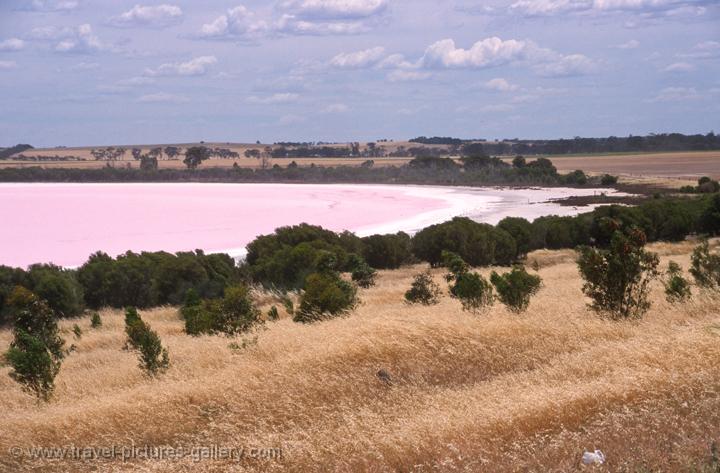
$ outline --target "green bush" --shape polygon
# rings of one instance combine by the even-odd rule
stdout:
[[[377,271],[371,267],[367,264],[363,262],[353,269],[351,274],[351,278],[359,287],[366,288],[370,288],[376,284]]]
[[[73,327],[73,333],[76,339],[80,339],[82,337],[82,333],[83,333],[81,328],[78,324],[74,324]]]
[[[716,235],[720,233],[720,195],[713,195],[707,203],[700,216],[698,224],[700,230],[711,235]]]
[[[457,254],[473,267],[490,265],[496,261],[496,248],[499,242],[503,249],[500,255],[500,263],[505,263],[508,258],[508,248],[514,247],[514,241],[510,242],[511,236],[505,232],[500,233],[491,225],[476,222],[464,217],[456,217],[450,221],[425,228],[416,234],[412,241],[413,252],[420,259],[436,266],[442,263],[442,251],[450,251]]]
[[[304,290],[300,298],[299,308],[295,312],[293,320],[297,322],[309,323],[342,315],[352,310],[357,304],[357,289],[351,284],[343,280],[334,272],[311,273],[306,279]]]
[[[275,321],[279,319],[279,313],[277,307],[273,305],[269,310],[267,316],[269,321]]]
[[[678,264],[671,260],[666,274],[666,278],[663,282],[667,301],[673,303],[677,303],[684,302],[690,299],[691,295],[690,283],[682,276],[682,269]]]
[[[597,311],[609,314],[613,318],[639,317],[649,309],[650,303],[648,296],[650,282],[658,276],[657,268],[659,261],[657,254],[645,251],[646,238],[644,232],[638,229],[632,229],[626,234],[617,230],[612,237],[610,247],[606,250],[584,247],[580,249],[578,264],[581,275],[585,281],[583,292],[592,299],[591,307]]]
[[[425,305],[433,305],[439,303],[439,297],[441,293],[440,287],[434,282],[430,272],[424,272],[415,276],[410,289],[404,295],[406,302],[413,304],[417,303]]]
[[[478,312],[492,305],[494,296],[492,286],[488,281],[479,274],[474,272],[463,272],[456,276],[453,283],[450,287],[450,294],[461,302],[463,309],[469,311]]]
[[[690,272],[698,286],[702,288],[714,291],[720,291],[720,255],[710,252],[708,242],[704,241],[703,243],[695,248],[692,255]]]
[[[28,288],[40,298],[45,300],[58,317],[73,317],[81,315],[84,309],[83,291],[73,272],[51,265],[32,265],[27,272]]]
[[[64,341],[59,337],[56,316],[47,303],[23,288],[17,287],[9,297],[8,303],[13,307],[14,322],[13,331],[13,339],[6,354],[6,358],[12,369],[10,376],[16,381],[21,384],[24,390],[36,396],[40,400],[48,400],[54,389],[54,380],[59,371],[64,354],[63,349]]]
[[[509,272],[501,275],[493,271],[490,279],[498,294],[498,298],[504,304],[513,312],[519,313],[526,310],[530,302],[530,298],[538,292],[541,287],[542,281],[539,276],[528,274],[523,266],[516,266]]]
[[[617,184],[618,180],[618,177],[610,175],[611,174],[604,174],[601,178],[601,185],[604,186],[611,186]]]
[[[226,288],[224,297],[220,299],[201,300],[195,291],[191,290],[187,293],[185,303],[180,311],[181,315],[185,322],[185,332],[191,335],[210,334],[222,333],[228,335],[232,335],[249,331],[253,327],[261,322],[260,312],[256,307],[251,297],[249,288],[241,285]]]
[[[403,232],[396,233],[398,234],[380,235],[374,235],[362,238],[362,256],[369,266],[379,269],[396,269],[405,264],[412,262],[411,239],[409,235]]]
[[[167,349],[162,346],[161,341],[157,333],[151,329],[149,325],[144,322],[134,307],[127,307],[125,315],[126,332],[128,339],[128,345],[139,352],[140,366],[149,376],[154,376],[165,371],[169,366],[169,357]]]
[[[532,224],[527,220],[523,218],[507,217],[502,220],[498,223],[497,227],[507,232],[515,240],[516,246],[516,257],[524,257],[531,249]]]
[[[453,252],[444,250],[442,253],[442,263],[444,267],[448,269],[449,273],[445,276],[448,281],[455,280],[459,275],[469,272],[469,265],[457,254]]]
[[[102,320],[98,312],[93,312],[91,316],[91,327],[96,329],[102,326]]]

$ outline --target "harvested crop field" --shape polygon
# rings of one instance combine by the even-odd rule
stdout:
[[[608,463],[591,471],[713,471],[711,444],[720,440],[720,300],[703,295],[679,307],[666,304],[659,283],[653,289],[653,307],[642,321],[615,322],[602,319],[586,308],[572,253],[543,251],[529,255],[545,284],[524,315],[513,315],[497,304],[485,314],[463,313],[459,303],[445,295],[436,307],[407,306],[401,298],[420,266],[380,273],[378,286],[361,292],[362,305],[348,317],[306,326],[293,323],[285,314],[255,334],[236,338],[186,336],[176,308],[164,308],[141,313],[169,347],[172,368],[156,381],[142,376],[134,354],[124,350],[123,316],[119,311],[103,310],[103,327],[91,330],[88,319],[63,321],[63,337],[78,348],[68,356],[59,375],[54,401],[38,407],[7,375],[9,367],[0,368],[0,469],[7,471],[359,471],[577,471],[584,450],[602,449]],[[46,460],[29,458],[28,447],[126,447],[132,444],[157,446],[257,448],[241,460],[147,459]],[[687,268],[691,245],[650,245],[661,254],[663,270],[671,258]],[[257,295],[264,311],[278,301],[270,294]],[[0,331],[0,349],[6,350],[11,333]],[[72,324],[78,323],[84,332],[80,340],[73,339]],[[434,271],[435,280],[445,288],[441,270]]]

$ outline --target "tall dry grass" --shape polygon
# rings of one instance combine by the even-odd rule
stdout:
[[[380,273],[378,287],[361,291],[363,303],[352,316],[307,326],[296,324],[285,317],[253,335],[231,339],[223,337],[187,337],[174,307],[141,312],[170,349],[171,369],[157,380],[143,377],[134,354],[124,350],[123,317],[119,311],[103,311],[104,327],[91,331],[88,320],[62,322],[63,336],[78,347],[63,364],[53,402],[38,407],[7,375],[9,367],[0,368],[0,470],[15,471],[569,471],[579,470],[582,450],[601,448],[609,460],[596,471],[710,471],[710,442],[720,441],[720,301],[702,296],[680,307],[666,304],[659,284],[653,290],[654,307],[642,321],[614,322],[599,318],[586,308],[576,267],[565,255],[542,254],[539,266],[545,285],[524,315],[513,315],[498,305],[481,316],[463,312],[458,302],[447,297],[434,307],[405,306],[401,297],[420,267]],[[134,444],[282,448],[282,458],[233,461],[154,460],[52,461],[13,457],[7,450],[13,446],[98,446]],[[688,268],[687,247],[665,245],[662,251]],[[85,330],[82,339],[73,342],[71,328],[77,321]],[[8,331],[0,332],[0,348],[4,350],[10,339]],[[389,384],[376,376],[381,368],[391,376]],[[263,298],[266,310],[273,298]],[[442,273],[434,272],[442,286]]]

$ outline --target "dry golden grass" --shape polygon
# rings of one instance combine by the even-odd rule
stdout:
[[[702,296],[683,306],[666,304],[659,284],[653,288],[654,307],[642,321],[614,322],[599,318],[586,308],[572,255],[566,252],[531,254],[538,259],[545,285],[524,315],[512,315],[499,304],[481,316],[463,312],[458,302],[445,296],[437,307],[411,307],[403,303],[402,295],[421,266],[380,273],[378,287],[361,291],[362,304],[352,316],[307,326],[292,323],[283,312],[281,321],[267,323],[246,348],[234,349],[228,345],[243,341],[219,337],[187,337],[174,307],[141,312],[169,348],[172,366],[159,380],[142,376],[135,355],[124,350],[123,317],[119,311],[103,311],[103,328],[91,330],[88,319],[61,323],[65,338],[71,343],[71,324],[79,322],[85,333],[63,365],[53,402],[38,407],[7,375],[9,368],[0,368],[0,469],[7,471],[377,471],[577,471],[584,449],[602,448],[609,460],[595,471],[691,471],[709,462],[711,441],[720,441],[720,301]],[[94,461],[44,461],[12,458],[7,449],[12,446],[96,446],[129,445],[129,444],[282,447],[281,460],[206,461],[178,460]],[[689,244],[655,246],[687,268]],[[389,386],[375,375],[384,368],[394,378]],[[11,334],[0,331],[0,349],[6,349]],[[261,299],[265,311],[275,299],[267,294]],[[444,286],[441,271],[434,271],[437,282]]]

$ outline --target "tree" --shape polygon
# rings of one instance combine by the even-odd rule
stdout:
[[[578,264],[581,275],[585,281],[583,292],[592,299],[591,307],[597,311],[609,314],[613,319],[639,317],[649,309],[650,305],[648,298],[650,282],[658,276],[657,267],[659,263],[658,254],[645,251],[646,236],[642,230],[634,228],[625,233],[616,230],[606,251],[588,247],[580,247]]]
[[[523,218],[510,217],[506,217],[498,223],[497,227],[506,231],[515,241],[516,245],[517,257],[524,257],[531,249],[532,225],[529,221]]]
[[[691,291],[689,282],[682,276],[682,269],[678,264],[671,260],[666,275],[666,280],[663,281],[667,301],[673,303],[678,303],[687,301],[691,296]]]
[[[140,169],[144,171],[156,171],[158,168],[158,158],[155,156],[143,155],[140,159]]]
[[[514,168],[519,169],[526,167],[527,163],[525,157],[518,155],[513,159],[512,164]]]
[[[142,155],[142,149],[138,148],[132,148],[131,153],[134,159],[139,161]]]
[[[708,241],[704,241],[703,243],[695,248],[692,255],[690,272],[698,286],[714,291],[720,291],[720,256],[716,253],[710,253]]]
[[[128,340],[128,345],[139,352],[140,366],[148,375],[153,376],[165,371],[169,366],[169,355],[167,349],[162,346],[161,341],[157,333],[150,328],[142,319],[134,307],[130,307],[126,309],[125,323]]]
[[[166,146],[164,150],[165,155],[168,156],[169,159],[173,159],[181,154],[181,150],[179,147],[171,146]]]
[[[300,305],[294,316],[294,322],[309,323],[346,314],[357,305],[357,289],[351,284],[343,280],[336,274],[330,271],[310,274],[306,279],[304,290],[300,298]]]
[[[523,266],[515,266],[510,272],[500,275],[493,271],[490,279],[498,294],[499,300],[509,308],[512,312],[519,313],[527,310],[531,297],[540,290],[542,283],[540,276],[528,274]]]
[[[441,293],[440,287],[433,280],[431,273],[428,271],[419,274],[415,276],[410,289],[404,295],[406,302],[413,304],[417,303],[428,306],[439,303],[439,297]]]
[[[210,158],[210,152],[207,147],[201,146],[197,146],[188,148],[185,153],[185,158],[182,162],[190,169],[195,169],[204,161]]]
[[[19,287],[14,290],[9,299],[9,303],[13,309],[14,317],[13,340],[7,353],[6,358],[12,368],[10,375],[13,379],[22,385],[25,390],[36,396],[40,400],[48,401],[54,389],[54,380],[59,371],[62,360],[64,356],[63,349],[64,341],[59,337],[55,314],[45,302],[24,288]]]

